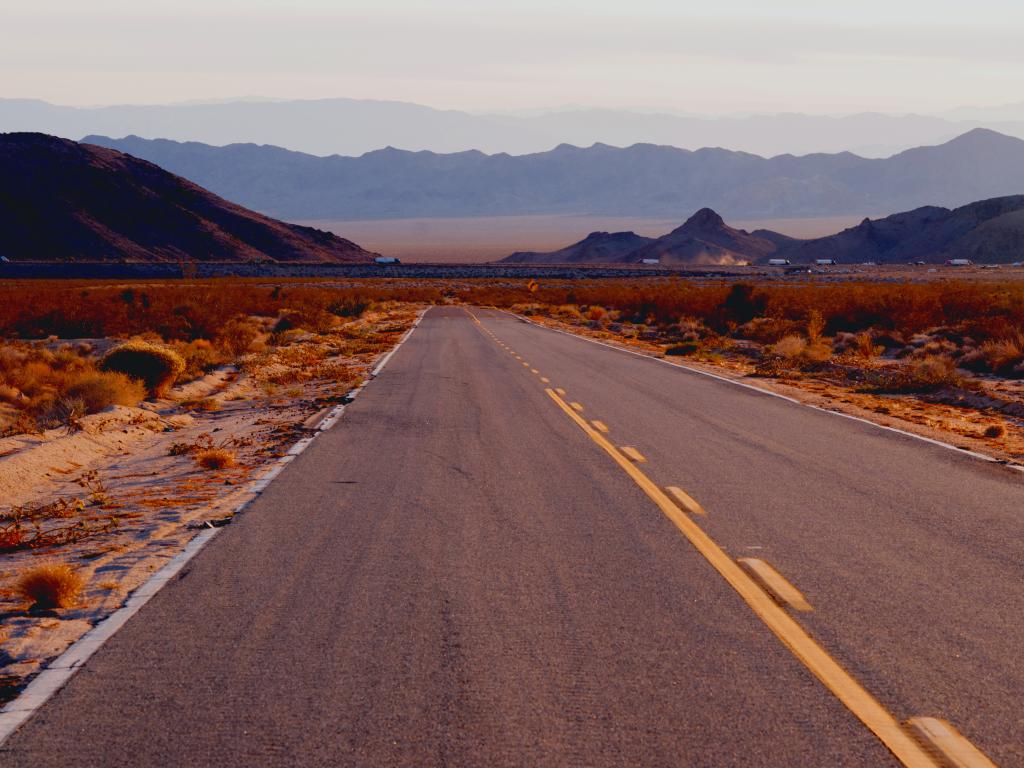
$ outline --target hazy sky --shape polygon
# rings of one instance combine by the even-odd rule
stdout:
[[[249,95],[294,98],[352,97],[406,100],[442,107],[482,110],[577,105],[617,107],[644,106],[705,113],[800,111],[833,113],[857,111],[938,112],[963,105],[995,105],[1024,100],[1024,2],[1017,0],[717,0],[693,4],[680,0],[378,0],[373,3],[315,0],[88,0],[0,1],[0,97],[33,97],[66,104],[152,103]]]

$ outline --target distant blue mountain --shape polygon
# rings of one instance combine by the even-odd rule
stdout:
[[[517,156],[470,151],[451,154],[382,149],[356,157],[321,157],[268,146],[237,144],[221,147],[191,142],[88,136],[84,141],[129,153],[191,180],[232,201],[275,217],[297,220],[467,216],[560,213],[673,217],[708,206],[731,218],[769,218],[884,213],[930,205],[955,207],[975,200],[1024,193],[1024,141],[984,129],[975,129],[943,144],[908,150],[885,159],[868,159],[849,153],[767,157],[720,149],[689,150],[645,144],[621,148],[598,144],[584,149],[564,144],[546,152]]]

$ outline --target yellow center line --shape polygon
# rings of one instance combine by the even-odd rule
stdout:
[[[744,570],[779,602],[801,612],[809,612],[813,609],[802,593],[766,561],[756,558],[739,558],[737,561]]]
[[[535,374],[539,374],[539,370],[538,369],[532,368],[531,371],[531,373]]]
[[[634,462],[639,463],[645,463],[646,459],[635,447],[629,446],[622,446],[620,449],[625,456]]]
[[[942,757],[944,763],[955,768],[996,768],[995,764],[948,722],[937,718],[925,717],[914,717],[907,722],[908,729],[924,744]]]
[[[596,420],[592,420],[591,425],[598,431],[604,433],[609,433],[609,428],[602,421]]]
[[[541,381],[544,383],[550,383],[550,379],[546,377],[541,377]]]
[[[914,768],[935,768],[936,764],[922,747],[903,730],[895,717],[834,659],[780,606],[652,481],[636,466],[595,430],[549,387],[546,392],[563,411],[628,474],[708,562],[727,582],[780,640],[855,716],[859,718],[904,765]]]
[[[571,408],[578,412],[583,412],[583,407],[580,403],[576,402],[570,402],[569,404]]]
[[[684,510],[696,515],[706,516],[706,512],[700,504],[688,494],[680,488],[675,486],[669,486],[665,488],[668,493]]]

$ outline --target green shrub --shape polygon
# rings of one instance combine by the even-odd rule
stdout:
[[[148,342],[135,340],[127,342],[112,349],[103,356],[100,363],[100,368],[105,371],[119,372],[142,382],[150,395],[159,397],[163,395],[185,369],[185,363],[181,356],[168,348]]]

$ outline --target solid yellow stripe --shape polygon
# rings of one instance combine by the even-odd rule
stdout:
[[[791,651],[851,712],[861,720],[904,765],[914,768],[935,768],[936,764],[929,756],[900,726],[897,720],[837,662],[800,627],[795,620],[778,605],[706,534],[688,517],[640,470],[580,417],[551,389],[545,390],[561,409],[631,477],[691,543],[734,589],[761,619]]]

